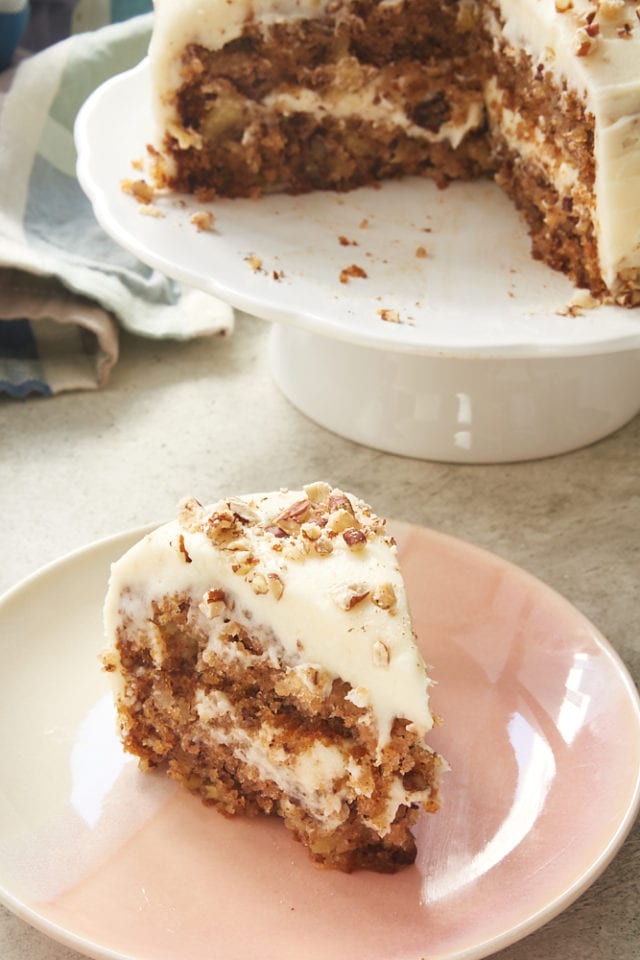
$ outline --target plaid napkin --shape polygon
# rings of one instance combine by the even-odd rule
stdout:
[[[17,66],[0,74],[0,392],[18,397],[33,393],[48,395],[64,390],[94,388],[105,383],[118,354],[118,325],[143,336],[185,338],[231,331],[234,322],[231,307],[202,292],[184,287],[147,267],[111,241],[95,220],[90,204],[75,178],[74,116],[88,95],[107,78],[133,66],[146,55],[151,27],[151,14],[85,33],[76,34],[32,56],[20,58]]]

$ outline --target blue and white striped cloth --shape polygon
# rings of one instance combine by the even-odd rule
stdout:
[[[108,77],[134,66],[147,52],[152,15],[144,15],[88,32],[76,34],[33,55],[18,56],[17,66],[0,73],[0,392],[19,398],[31,393],[47,395],[70,389],[86,389],[103,385],[117,357],[119,326],[144,336],[184,338],[232,330],[232,309],[200,291],[186,289],[147,267],[112,242],[98,224],[75,176],[74,119],[85,98]]]

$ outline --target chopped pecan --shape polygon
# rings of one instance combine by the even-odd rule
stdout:
[[[208,538],[214,542],[227,537],[235,531],[240,532],[239,525],[232,512],[226,509],[224,510],[216,510],[207,518],[204,527],[205,532]]]
[[[291,535],[279,525],[272,524],[264,528],[266,532],[279,539],[287,538]]]
[[[189,564],[192,560],[187,550],[184,539],[184,535],[180,533],[178,541],[178,548],[179,552],[183,555],[185,562]]]
[[[361,550],[366,546],[367,540],[366,536],[361,529],[359,530],[353,527],[348,527],[342,534],[344,540],[348,547],[353,550]]]
[[[339,509],[332,512],[329,516],[327,524],[327,529],[335,535],[344,531],[350,528],[355,529],[354,524],[357,524],[354,514],[344,509]]]
[[[229,498],[226,502],[229,509],[235,517],[246,523],[254,523],[258,521],[259,517],[255,510],[245,501],[239,498]]]
[[[331,487],[326,483],[322,481],[316,481],[316,482],[309,484],[304,487],[304,491],[310,500],[314,502],[326,503],[331,492]]]
[[[286,541],[283,548],[283,553],[286,558],[295,561],[302,561],[308,556],[311,550],[311,543],[307,540],[301,537]]]
[[[309,517],[311,509],[311,502],[306,498],[295,502],[283,510],[273,521],[273,525],[279,526],[288,533],[297,533],[302,525]]]
[[[328,497],[328,508],[331,513],[338,510],[346,510],[353,516],[355,516],[354,508],[349,498],[341,491],[335,488]]]
[[[323,535],[316,540],[313,545],[315,552],[320,556],[329,556],[333,551],[333,544],[330,538]]]
[[[334,601],[341,609],[350,610],[367,598],[370,592],[370,587],[366,584],[361,582],[348,584],[335,588],[332,592],[332,597]]]
[[[201,503],[193,497],[189,497],[182,501],[179,506],[177,519],[180,526],[188,532],[195,532],[201,527],[203,516],[203,508]]]
[[[302,523],[309,513],[310,505],[309,499],[305,498],[295,502],[283,510],[275,519],[275,524],[280,524],[284,521],[292,520],[298,523]]]
[[[271,592],[277,601],[282,597],[284,591],[284,582],[278,574],[274,573],[269,573],[267,576],[268,585]]]
[[[371,599],[374,604],[382,609],[389,610],[394,609],[397,603],[397,598],[394,588],[391,583],[386,582],[376,587],[372,593]]]
[[[249,582],[254,592],[258,595],[266,595],[269,591],[267,580],[263,574],[255,572],[252,576],[249,577]]]
[[[319,539],[322,533],[322,529],[320,525],[314,522],[307,522],[302,524],[301,528],[301,532],[303,536],[312,541],[315,541]]]
[[[390,660],[390,653],[388,648],[384,642],[380,640],[376,640],[372,647],[372,657],[374,665],[380,667],[388,667]]]
[[[225,544],[225,549],[231,552],[248,551],[250,550],[250,546],[249,542],[246,538],[240,537]]]
[[[225,594],[222,589],[210,589],[204,596],[198,607],[205,615],[209,619],[219,616],[223,613],[227,606]]]
[[[231,564],[232,571],[238,575],[245,576],[251,572],[258,562],[258,559],[250,553],[243,553],[239,551],[236,554],[235,562]]]

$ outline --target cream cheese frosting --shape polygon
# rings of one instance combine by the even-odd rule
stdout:
[[[267,95],[263,100],[264,104],[285,115],[297,112],[310,113],[320,117],[324,114],[345,118],[357,116],[372,124],[379,123],[389,124],[403,129],[411,136],[435,142],[448,140],[454,148],[459,145],[467,133],[480,127],[483,121],[483,108],[480,99],[469,104],[462,119],[443,123],[436,132],[421,127],[409,120],[404,110],[385,97],[382,87],[375,79],[363,85],[359,90],[345,92],[338,69],[335,82],[331,85],[328,94],[320,95],[316,91],[301,89],[294,92],[289,91]]]
[[[350,699],[358,706],[369,708],[377,729],[379,751],[389,739],[394,718],[405,718],[421,736],[433,726],[428,699],[430,680],[416,642],[395,546],[381,521],[364,502],[320,482],[296,491],[281,491],[225,500],[207,508],[192,500],[184,503],[178,520],[152,531],[113,565],[104,611],[106,632],[114,653],[118,626],[123,618],[145,623],[152,603],[168,595],[188,595],[198,628],[212,633],[210,642],[220,648],[221,640],[216,635],[216,605],[220,596],[233,606],[235,617],[270,639],[272,650],[282,654],[282,661],[303,678],[307,666],[333,679],[339,677],[351,685]]]

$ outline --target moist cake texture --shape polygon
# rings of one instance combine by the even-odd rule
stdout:
[[[256,196],[268,191],[345,190],[391,177],[412,175],[432,178],[441,186],[454,180],[493,175],[522,211],[532,236],[532,253],[601,300],[632,306],[640,303],[640,17],[636,0],[233,0],[157,0],[155,25],[150,51],[154,110],[158,129],[155,169],[156,185],[206,196]]]
[[[177,520],[150,533],[113,566],[105,606],[107,644],[103,665],[113,678],[120,728],[125,748],[140,758],[143,769],[158,767],[225,814],[278,814],[316,862],[346,871],[363,868],[392,872],[414,860],[417,846],[411,829],[422,809],[433,813],[439,808],[439,780],[445,762],[424,743],[433,721],[429,706],[429,678],[415,639],[395,545],[381,519],[360,499],[319,481],[300,490],[230,498],[206,508],[193,499],[183,502]]]

